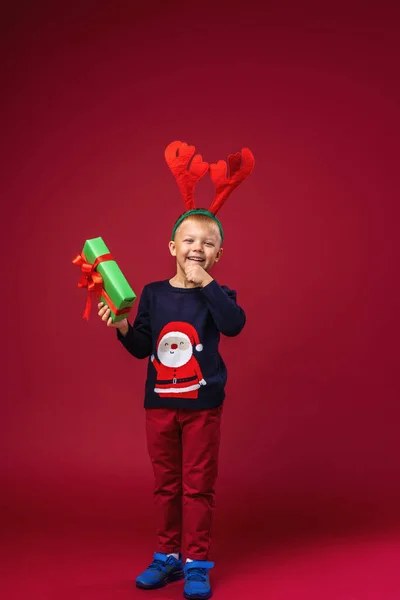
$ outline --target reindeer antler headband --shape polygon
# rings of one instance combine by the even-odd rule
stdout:
[[[177,182],[185,203],[186,211],[176,222],[174,226],[171,239],[173,240],[177,229],[184,219],[193,214],[203,214],[209,216],[217,223],[220,230],[222,242],[224,238],[222,226],[216,215],[234,189],[249,176],[253,169],[255,161],[252,153],[249,148],[243,148],[242,151],[228,156],[229,173],[227,177],[227,165],[224,160],[220,160],[215,164],[204,163],[200,154],[195,154],[195,147],[180,141],[174,141],[168,145],[165,151],[165,159]],[[215,196],[208,210],[196,208],[194,198],[194,190],[197,182],[209,171],[215,187]]]

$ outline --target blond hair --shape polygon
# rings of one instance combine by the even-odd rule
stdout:
[[[220,231],[218,225],[214,219],[206,215],[199,213],[195,214],[191,214],[186,217],[180,224],[177,229],[178,230],[181,224],[189,220],[213,229],[218,233],[219,241],[222,246],[222,239]]]

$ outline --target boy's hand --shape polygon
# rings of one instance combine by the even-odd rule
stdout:
[[[185,269],[185,275],[187,280],[200,286],[203,287],[212,282],[213,278],[198,264],[190,264]]]
[[[129,325],[127,319],[125,318],[118,322],[113,323],[110,315],[111,311],[107,305],[101,302],[97,305],[99,309],[98,314],[103,321],[106,322],[108,327],[117,328],[124,337],[126,335],[129,329]]]

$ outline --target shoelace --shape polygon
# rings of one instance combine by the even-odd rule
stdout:
[[[189,581],[198,581],[205,582],[207,579],[207,569],[201,568],[192,568],[188,570],[186,579]]]

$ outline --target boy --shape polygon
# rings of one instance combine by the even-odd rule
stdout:
[[[153,562],[136,580],[137,588],[154,589],[185,577],[184,598],[202,600],[212,596],[208,571],[215,565],[209,561],[210,542],[214,507],[220,437],[220,424],[227,377],[226,367],[218,351],[219,335],[237,336],[245,325],[245,312],[236,302],[236,293],[216,282],[209,272],[222,255],[223,229],[213,210],[214,202],[209,210],[195,209],[193,201],[185,206],[190,209],[176,221],[169,245],[170,254],[176,258],[176,275],[170,279],[149,284],[144,287],[133,326],[125,319],[113,325],[108,307],[100,302],[98,315],[108,326],[116,328],[118,338],[128,351],[137,358],[149,357],[145,395],[147,445],[154,472],[158,546]],[[210,167],[197,154],[188,170],[188,154],[194,155],[194,148],[176,141],[166,149],[166,159],[183,190],[176,167],[178,159],[180,174],[193,175],[197,181]],[[185,529],[187,561],[182,562],[182,525]],[[193,190],[185,181],[186,199]],[[242,167],[240,181],[249,174]]]

